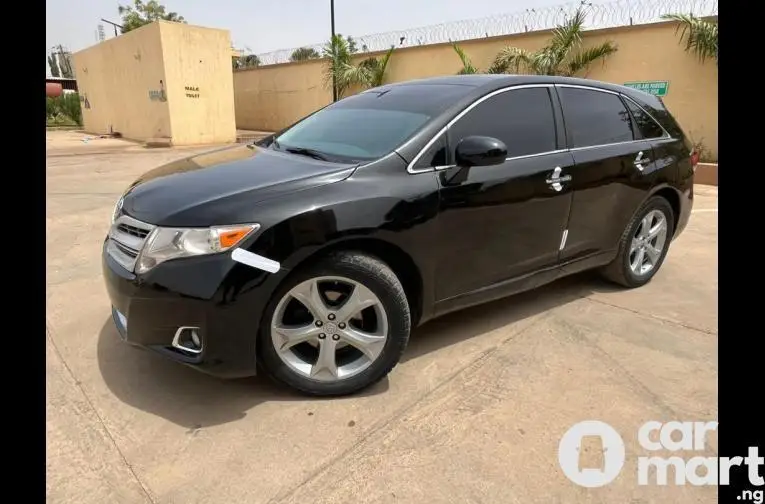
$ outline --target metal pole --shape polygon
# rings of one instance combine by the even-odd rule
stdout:
[[[101,21],[105,22],[113,26],[114,28],[115,37],[119,35],[117,31],[117,27],[118,29],[119,27],[120,31],[124,30],[123,26],[120,25],[116,23],[109,21],[105,19],[101,18]]]
[[[330,0],[331,16],[331,39],[330,43],[333,48],[333,73],[332,77],[333,83],[333,102],[336,102],[338,98],[338,94],[336,77],[337,63],[337,56],[334,44],[335,34],[335,21],[334,0]]]

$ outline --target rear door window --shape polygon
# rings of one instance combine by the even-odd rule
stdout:
[[[559,87],[558,91],[561,99],[565,122],[572,147],[577,148],[611,144],[632,141],[638,138],[633,131],[633,124],[629,113],[619,96],[615,94],[581,88]]]

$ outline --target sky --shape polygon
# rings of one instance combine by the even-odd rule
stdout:
[[[330,0],[167,0],[163,2],[168,11],[178,12],[190,24],[230,30],[233,46],[256,54],[322,43],[330,37]],[[357,37],[365,35],[488,16],[565,3],[567,0],[335,0],[335,14],[336,32]],[[46,0],[46,42],[49,49],[60,44],[74,52],[97,43],[97,24],[103,24],[107,39],[114,36],[113,28],[99,19],[119,22],[118,4],[126,5],[133,0]]]

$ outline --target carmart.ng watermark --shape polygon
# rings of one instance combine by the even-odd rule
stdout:
[[[566,476],[573,482],[581,486],[592,488],[606,486],[620,474],[625,462],[625,445],[621,436],[611,425],[598,421],[585,421],[572,426],[563,436],[559,444],[558,457],[560,466]],[[731,467],[746,466],[749,482],[756,487],[763,487],[765,480],[759,473],[759,466],[765,464],[765,459],[759,455],[757,447],[749,447],[747,457],[713,457],[697,456],[686,459],[676,456],[667,457],[649,456],[638,456],[638,485],[669,485],[670,467],[674,475],[674,484],[699,486],[708,485],[728,485]],[[718,422],[683,422],[673,421],[665,423],[650,421],[641,426],[638,432],[638,440],[641,447],[650,452],[665,450],[672,452],[682,451],[700,451],[705,449],[707,433],[717,429]],[[589,439],[597,441],[601,447],[599,461],[592,467],[583,467],[583,442]],[[765,499],[762,489],[745,491],[737,499],[762,504]],[[651,467],[654,471],[651,478]]]

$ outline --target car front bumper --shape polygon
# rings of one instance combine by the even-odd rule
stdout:
[[[228,254],[224,254],[170,261],[159,265],[145,275],[137,275],[127,270],[113,259],[107,251],[105,242],[102,254],[102,266],[105,283],[112,306],[112,317],[120,338],[129,344],[150,349],[176,361],[213,375],[229,378],[251,376],[256,373],[256,338],[261,316],[269,297],[264,293],[265,273],[234,262]],[[179,328],[195,328],[202,345],[201,351],[193,352],[181,349],[173,344]]]

